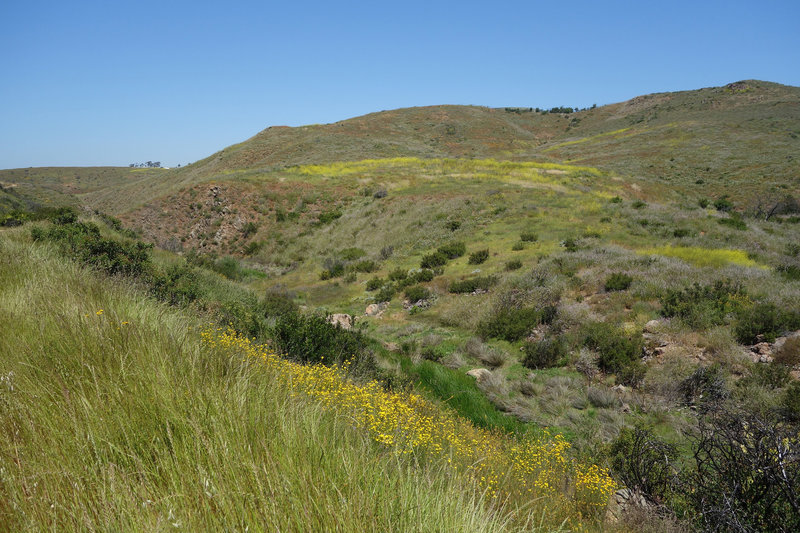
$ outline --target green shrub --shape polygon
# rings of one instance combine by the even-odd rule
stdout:
[[[641,494],[651,502],[657,504],[663,504],[668,501],[677,485],[678,477],[674,465],[678,457],[678,449],[659,439],[650,430],[640,426],[633,428],[623,427],[618,436],[611,444],[609,451],[610,466],[615,477],[631,490]]]
[[[689,229],[683,228],[678,228],[673,231],[673,236],[677,238],[683,238],[687,237],[691,235],[691,231]]]
[[[567,350],[565,344],[559,337],[547,338],[537,342],[527,342],[524,346],[524,356],[522,362],[523,366],[533,369],[540,369],[549,368],[558,365],[567,355]]]
[[[334,211],[324,212],[319,214],[318,218],[317,225],[324,225],[329,223],[341,217],[343,212],[336,210],[332,210]]]
[[[393,281],[397,281],[405,279],[408,277],[408,271],[401,268],[397,268],[389,273],[388,278]]]
[[[455,281],[451,283],[448,289],[450,293],[458,294],[471,293],[477,290],[487,290],[496,283],[496,278],[492,276],[485,276],[481,277],[470,278],[465,280]]]
[[[420,285],[414,285],[414,286],[407,288],[404,293],[405,297],[412,303],[430,298],[431,294],[428,289]]]
[[[446,226],[450,231],[454,231],[458,230],[461,226],[461,222],[456,220],[452,220],[447,222]]]
[[[489,255],[489,249],[485,249],[483,250],[479,250],[470,254],[468,261],[468,264],[475,265],[484,263],[488,259]]]
[[[503,309],[496,313],[488,320],[479,324],[478,333],[485,338],[496,338],[514,342],[529,334],[533,328],[542,323],[551,323],[556,314],[555,307],[550,306],[541,310],[535,308]]]
[[[340,259],[344,261],[354,261],[363,257],[367,255],[366,251],[360,248],[356,247],[352,247],[343,249],[337,254]]]
[[[787,387],[782,396],[781,401],[781,409],[784,417],[794,423],[800,423],[800,381],[794,381]]]
[[[622,273],[612,273],[606,280],[604,285],[605,291],[618,291],[627,290],[630,286],[633,280],[632,276]]]
[[[789,280],[795,281],[796,280],[800,280],[800,265],[786,262],[776,267],[776,271],[780,273],[783,277]]]
[[[419,283],[429,282],[433,280],[434,276],[434,271],[427,269],[423,269],[416,272],[415,271],[411,277],[415,281]]]
[[[255,234],[259,227],[257,223],[251,221],[246,223],[242,229],[242,233],[244,238],[246,239]]]
[[[393,285],[386,285],[380,289],[380,290],[375,296],[375,302],[387,302],[391,301],[397,291]]]
[[[442,253],[449,259],[454,259],[463,256],[466,252],[466,245],[462,242],[453,242],[439,247],[437,251]]]
[[[356,330],[346,330],[330,323],[327,316],[319,315],[304,315],[300,313],[290,313],[279,316],[270,334],[277,350],[291,359],[305,363],[339,364],[354,357],[356,366],[373,366],[372,356],[368,349],[367,338]]]
[[[610,203],[616,203],[614,204],[622,203],[622,198],[618,196],[615,196],[610,199]]]
[[[726,378],[723,370],[720,365],[716,364],[707,367],[701,366],[696,369],[692,374],[680,382],[677,390],[682,394],[685,405],[692,405],[701,404],[704,409],[709,406],[729,398],[730,393]]]
[[[437,267],[444,266],[448,262],[448,258],[443,252],[437,251],[430,254],[423,256],[420,264],[421,268],[426,269],[432,269]]]
[[[535,242],[538,240],[538,236],[536,233],[532,232],[522,232],[520,235],[520,240],[523,242]]]
[[[371,260],[362,260],[357,262],[350,265],[350,270],[355,272],[368,273],[374,272],[378,270],[379,266],[375,261]]]
[[[800,328],[800,312],[793,310],[783,310],[770,303],[760,303],[746,308],[739,309],[737,313],[737,322],[735,328],[735,333],[738,341],[744,344],[755,344],[762,338],[768,342],[773,342],[783,331],[796,329]]]
[[[511,249],[513,251],[520,251],[525,249],[525,245],[524,242],[520,241],[514,244]]]
[[[637,209],[641,209],[647,206],[647,203],[641,200],[635,200],[631,205],[632,208]]]
[[[283,287],[279,286],[275,286],[266,290],[263,298],[259,303],[258,308],[264,317],[277,317],[300,312],[299,306],[294,302],[294,295]]]
[[[227,256],[216,261],[213,265],[213,270],[232,280],[241,280],[243,276],[243,270],[237,260],[233,257]]]
[[[736,216],[732,216],[730,217],[718,219],[718,223],[721,225],[727,226],[737,230],[747,230],[747,224],[740,217]]]
[[[598,364],[602,370],[619,374],[628,366],[639,362],[643,346],[643,341],[641,334],[628,336],[618,328],[604,322],[595,322],[584,325],[585,344],[599,354]]]
[[[384,279],[375,277],[366,282],[366,291],[374,291],[379,289],[383,287],[386,283]]]
[[[507,262],[506,261],[505,268],[507,271],[512,271],[520,269],[522,266],[522,261],[520,260],[512,260]]]
[[[574,238],[567,238],[562,242],[562,246],[566,249],[567,252],[574,252],[578,250],[578,244],[576,239]]]
[[[196,272],[186,265],[176,265],[171,267],[163,274],[155,274],[151,277],[150,286],[150,291],[153,296],[172,305],[186,305],[194,301],[201,296],[202,292],[201,287]]]
[[[711,285],[702,286],[696,283],[688,288],[677,290],[668,290],[660,299],[662,306],[662,314],[666,317],[677,317],[693,328],[702,329],[723,323],[727,314],[737,310],[745,294],[741,286],[728,281],[718,281]]]
[[[710,205],[710,201],[706,198],[700,198],[698,201],[698,205],[703,209],[705,209]]]
[[[732,210],[734,206],[733,206],[732,202],[728,199],[727,194],[715,200],[713,206],[719,211],[728,212]]]

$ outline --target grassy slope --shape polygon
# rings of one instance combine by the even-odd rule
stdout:
[[[0,235],[0,329],[0,342],[0,529],[121,530],[211,529],[380,531],[397,530],[440,531],[490,531],[504,525],[473,498],[466,482],[435,465],[419,468],[380,452],[380,448],[342,421],[309,403],[289,398],[285,390],[277,390],[269,376],[200,344],[195,321],[140,296],[125,284],[99,278],[57,257],[50,248],[26,243],[22,229]]]

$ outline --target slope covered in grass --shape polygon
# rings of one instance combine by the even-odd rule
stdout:
[[[417,463],[387,451],[333,412],[308,399],[292,398],[275,378],[229,353],[202,345],[195,321],[146,298],[118,279],[102,279],[58,257],[52,247],[29,244],[23,233],[15,229],[0,236],[0,464],[0,530],[121,530],[156,531],[174,528],[223,530],[456,531],[493,531],[505,526],[510,516],[484,505],[471,480],[436,462]]]

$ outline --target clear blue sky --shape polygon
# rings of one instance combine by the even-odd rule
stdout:
[[[223,147],[244,140],[267,126],[331,122],[383,109],[445,103],[496,106],[586,106],[621,101],[640,94],[715,86],[750,77],[800,86],[800,0],[649,2],[645,1],[477,2],[336,2],[74,1],[2,0],[0,12],[0,168],[59,165],[121,165],[154,159],[168,166],[195,161]]]

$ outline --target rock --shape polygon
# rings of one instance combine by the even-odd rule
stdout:
[[[334,325],[342,328],[347,330],[351,329],[354,323],[354,319],[351,315],[338,313],[339,314],[332,314],[329,318],[329,322]]]
[[[768,363],[773,361],[773,347],[770,343],[764,342],[760,342],[750,347],[752,362],[763,363]]]
[[[471,370],[467,372],[467,376],[468,375],[475,378],[479,384],[487,379],[491,378],[492,374],[488,369],[482,368],[477,368]]]
[[[626,393],[630,391],[630,388],[623,385],[619,384],[612,387],[613,392],[614,391],[620,393]]]
[[[622,412],[628,414],[632,412],[631,408],[628,403],[623,403],[621,407]]]
[[[649,321],[644,325],[643,330],[644,333],[656,333],[660,328],[663,322],[660,320],[655,319]]]
[[[387,307],[388,303],[382,302],[383,303],[372,304],[368,305],[365,310],[365,315],[373,317],[379,317]]]
[[[624,488],[615,492],[610,501],[607,509],[606,518],[610,523],[618,522],[628,508],[632,507],[649,508],[651,505],[640,493]]]

